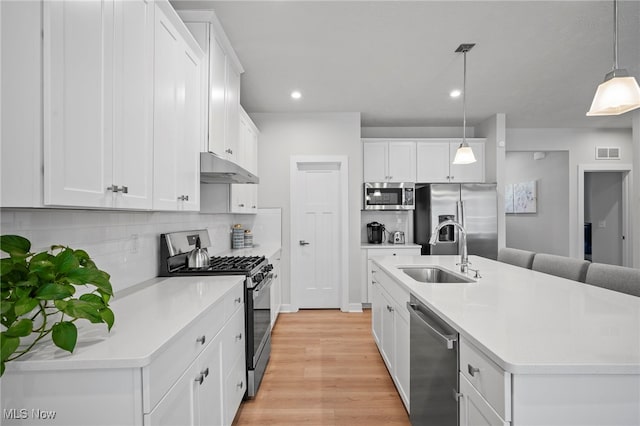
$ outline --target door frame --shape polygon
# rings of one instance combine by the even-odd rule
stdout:
[[[294,270],[298,260],[295,250],[299,226],[296,214],[298,205],[294,190],[296,173],[298,169],[298,164],[333,164],[338,165],[340,194],[339,202],[340,228],[340,244],[343,251],[340,257],[340,308],[342,312],[349,312],[349,242],[348,238],[349,228],[349,220],[348,199],[349,185],[348,156],[339,156],[316,155],[312,156],[290,156],[290,192],[291,222],[290,240],[291,260],[289,273],[291,278],[290,283],[292,308],[294,312],[299,310],[299,290],[296,284]]]
[[[578,247],[581,247],[582,259],[584,256],[584,211],[585,207],[584,182],[586,172],[618,172],[622,174],[622,233],[625,238],[622,242],[622,260],[623,266],[630,267],[633,265],[633,255],[632,251],[633,243],[633,231],[630,216],[631,187],[633,180],[632,164],[578,164],[578,221],[577,225],[578,229],[577,237],[579,241]]]

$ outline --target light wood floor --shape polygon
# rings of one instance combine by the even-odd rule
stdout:
[[[306,310],[295,313],[280,314],[272,334],[272,350],[269,364],[256,398],[252,400],[243,402],[233,424],[237,426],[258,425],[410,425],[408,415],[381,358],[371,334],[371,314],[369,309],[362,313],[343,313],[338,310]]]

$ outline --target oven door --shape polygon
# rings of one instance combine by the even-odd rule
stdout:
[[[248,331],[247,336],[248,351],[247,358],[247,362],[252,364],[248,367],[253,370],[256,366],[266,343],[269,339],[271,330],[270,293],[273,276],[270,272],[265,279],[253,289],[249,289],[247,320]]]

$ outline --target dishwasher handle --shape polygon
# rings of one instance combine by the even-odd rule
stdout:
[[[456,334],[445,334],[435,328],[436,327],[419,309],[418,305],[416,303],[406,302],[407,308],[411,315],[415,316],[416,318],[444,341],[446,342],[447,349],[454,349],[454,346],[458,339]]]

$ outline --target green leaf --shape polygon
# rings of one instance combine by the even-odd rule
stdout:
[[[54,263],[56,267],[58,274],[66,274],[71,271],[80,267],[80,264],[77,258],[76,258],[72,249],[67,248],[59,253],[54,259]]]
[[[15,323],[4,332],[4,335],[10,337],[24,337],[29,335],[32,331],[33,327],[33,323],[31,319],[24,318]]]
[[[50,300],[63,299],[72,295],[72,294],[67,287],[61,284],[53,283],[48,283],[41,287],[36,293],[35,298],[42,300]]]
[[[109,280],[110,276],[105,272],[97,269],[87,268],[80,268],[69,272],[67,275],[67,279],[74,284],[92,284],[105,293],[112,295],[113,291]]]
[[[29,297],[24,297],[17,301],[14,306],[16,317],[30,312],[38,306],[39,300]]]
[[[17,337],[6,336],[5,331],[0,334],[0,358],[3,362],[12,355],[18,347],[21,340]]]
[[[60,311],[64,312],[68,304],[68,301],[59,299],[54,301],[54,306]]]
[[[105,307],[105,302],[104,304],[103,299],[98,296],[94,294],[87,293],[80,296],[79,299],[87,302],[93,305],[97,308],[100,309]]]
[[[107,325],[108,327],[109,332],[113,326],[115,321],[115,317],[113,312],[108,308],[107,308],[100,310],[100,314],[103,320]]]
[[[52,328],[52,339],[55,345],[64,350],[69,352],[73,352],[77,341],[77,328],[73,323],[69,322],[60,322],[55,324]]]
[[[15,302],[2,300],[1,302],[0,300],[0,314],[4,315],[5,314],[9,312],[14,308],[15,304]]]
[[[12,256],[23,256],[29,253],[30,247],[31,249],[31,244],[29,240],[23,237],[15,235],[2,235],[0,238],[0,250],[9,254]]]
[[[10,258],[2,258],[4,259],[0,259],[0,273],[3,276],[7,274],[13,270],[14,268],[14,263],[12,259]]]
[[[99,323],[104,322],[100,314],[98,309],[92,304],[88,302],[81,300],[72,299],[67,301],[67,305],[63,312],[69,315],[74,318],[83,318],[88,320],[93,323]]]

